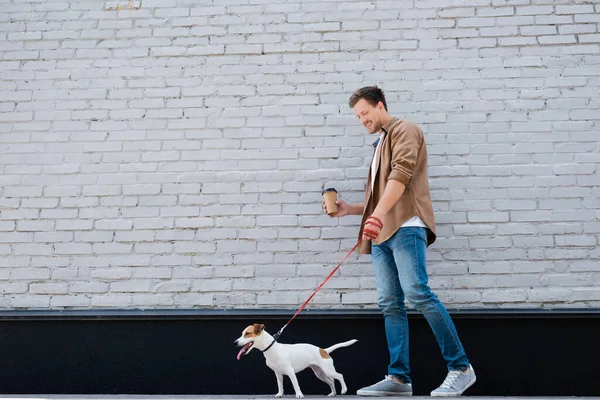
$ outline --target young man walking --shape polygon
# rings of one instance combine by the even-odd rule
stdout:
[[[428,276],[426,270],[426,247],[435,241],[435,223],[427,176],[427,151],[423,134],[419,127],[407,120],[400,120],[388,115],[384,93],[376,86],[359,88],[350,98],[350,106],[369,133],[378,135],[366,187],[364,203],[348,204],[341,200],[337,200],[338,212],[330,216],[363,215],[359,236],[362,240],[359,253],[372,254],[378,297],[378,304],[384,315],[385,329],[390,358],[387,376],[381,381],[357,391],[358,396],[412,396],[408,343],[408,322],[404,301],[407,300],[424,315],[432,329],[448,367],[448,374],[441,386],[431,392],[431,396],[459,396],[475,382],[476,378],[459,338],[452,320],[444,306],[428,286]]]

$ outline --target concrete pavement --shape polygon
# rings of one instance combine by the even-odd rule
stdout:
[[[238,400],[248,399],[257,400],[271,400],[275,399],[275,395],[0,395],[0,400],[66,400],[225,400],[229,399]],[[511,400],[522,400],[541,399],[546,400],[581,399],[590,400],[595,399],[600,400],[600,397],[549,397],[545,396],[533,397],[504,397],[492,396],[488,397],[482,396],[473,397],[465,395],[461,397],[470,400],[494,400],[498,399]],[[307,395],[304,399],[332,399],[329,397],[325,396]],[[337,399],[358,399],[362,398],[354,395],[346,395],[342,396],[336,396]],[[413,396],[412,399],[433,399],[428,396]],[[283,399],[295,399],[294,394],[284,395]],[[378,397],[381,399],[385,399],[389,400],[389,397]],[[375,397],[370,398],[375,400]]]

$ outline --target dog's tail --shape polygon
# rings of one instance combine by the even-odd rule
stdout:
[[[336,344],[332,346],[325,349],[324,349],[328,354],[339,348],[349,346],[357,342],[359,340],[353,339],[348,341]]]

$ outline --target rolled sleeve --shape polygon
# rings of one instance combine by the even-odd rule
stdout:
[[[412,178],[412,175],[410,175],[404,171],[397,170],[393,170],[390,174],[388,178],[388,180],[394,180],[399,181],[405,185],[406,187]]]
[[[392,129],[390,133],[391,137],[391,145],[392,155],[391,166],[392,170],[388,178],[399,181],[405,185],[408,185],[412,179],[414,170],[417,160],[418,153],[422,142],[422,135],[418,127],[414,124],[407,121],[403,121]]]

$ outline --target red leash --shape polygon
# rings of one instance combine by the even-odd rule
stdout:
[[[311,295],[301,306],[288,322],[274,335],[274,339],[273,343],[266,348],[263,352],[268,350],[272,346],[283,331],[291,322],[305,307],[316,294],[323,286],[334,274],[340,267],[350,256],[358,247],[361,244],[362,240],[359,240],[353,248],[349,251],[345,257],[332,271],[326,278]]]

